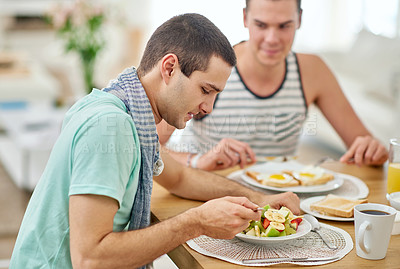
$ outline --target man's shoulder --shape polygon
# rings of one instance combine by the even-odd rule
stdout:
[[[314,63],[314,64],[319,62],[323,62],[322,58],[319,56],[315,54],[305,53],[295,53],[296,56],[299,62],[299,64],[304,63]]]
[[[307,75],[315,76],[316,73],[325,72],[327,65],[321,57],[315,54],[300,53],[296,53],[298,63],[302,76],[309,76]]]
[[[130,117],[126,110],[124,103],[117,97],[108,93],[97,91],[86,96],[77,102],[67,113],[67,115],[81,115],[101,117],[101,116],[109,114],[115,114],[115,115],[123,118]]]
[[[116,124],[123,124],[128,126],[132,129],[134,129],[134,124],[132,119],[125,109],[123,102],[114,98],[95,98],[89,95],[81,100],[68,111],[65,118],[64,123],[64,127],[70,126],[74,129],[89,125],[90,126],[100,126],[100,123],[109,125],[113,123]]]
[[[324,93],[327,85],[334,83],[334,76],[332,76],[332,72],[329,67],[320,56],[314,54],[298,53],[297,56],[298,62],[303,88],[308,101],[308,103],[312,103]]]

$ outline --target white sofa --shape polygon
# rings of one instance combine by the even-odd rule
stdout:
[[[365,30],[361,30],[350,49],[344,52],[324,52],[320,54],[333,71],[349,101],[360,118],[373,135],[379,139],[388,146],[390,137],[400,137],[400,39],[392,39],[381,36],[375,35]],[[305,141],[311,139],[318,142],[321,142],[335,151],[342,153],[345,151],[345,145],[318,109],[312,107],[309,112],[309,116],[316,120],[316,135],[304,137]]]

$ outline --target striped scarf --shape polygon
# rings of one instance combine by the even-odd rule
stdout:
[[[140,142],[141,160],[141,165],[139,175],[139,180],[137,192],[132,206],[129,230],[134,230],[143,228],[149,226],[150,222],[150,205],[153,182],[153,174],[157,176],[162,173],[163,165],[161,158],[160,160],[158,137],[156,130],[156,126],[150,103],[145,91],[137,75],[136,69],[133,66],[124,70],[116,79],[111,81],[107,87],[102,90],[108,92],[120,98],[124,103],[134,122]]]

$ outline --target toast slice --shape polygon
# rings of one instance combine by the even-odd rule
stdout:
[[[333,174],[325,173],[320,177],[318,178],[311,178],[306,180],[304,179],[300,179],[301,185],[306,186],[321,185],[326,183],[334,179],[334,175]]]
[[[299,181],[302,186],[306,186],[321,185],[326,183],[334,179],[335,178],[333,174],[325,172],[324,168],[318,167],[308,166],[299,171],[295,171],[285,170],[284,173],[292,175],[295,179]]]
[[[263,185],[275,187],[287,187],[298,186],[300,183],[296,180],[290,175],[283,176],[284,173],[280,174],[276,174],[274,175],[279,176],[286,177],[285,180],[280,181],[276,180],[269,180],[266,178],[262,178],[262,174],[258,172],[254,171],[252,171],[246,170],[246,175],[257,181],[259,183]]]
[[[263,181],[258,178],[258,177],[260,174],[259,172],[251,171],[246,171],[246,175],[260,183]]]
[[[261,184],[268,186],[275,187],[279,187],[283,188],[286,187],[290,187],[299,186],[299,182],[293,179],[294,180],[292,180],[288,182],[277,182],[265,180],[263,180]]]
[[[324,215],[328,215],[346,218],[350,218],[354,216],[354,207],[359,204],[367,203],[367,199],[359,200],[354,200],[341,197],[331,194],[329,194],[322,200],[314,203],[310,205],[310,209]]]

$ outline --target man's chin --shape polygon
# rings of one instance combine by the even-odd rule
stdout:
[[[177,129],[184,129],[186,126],[186,121],[182,121],[184,122],[170,123],[169,124]]]
[[[174,126],[178,129],[184,129],[186,126],[186,122],[181,123],[183,124],[179,124],[179,126]]]

